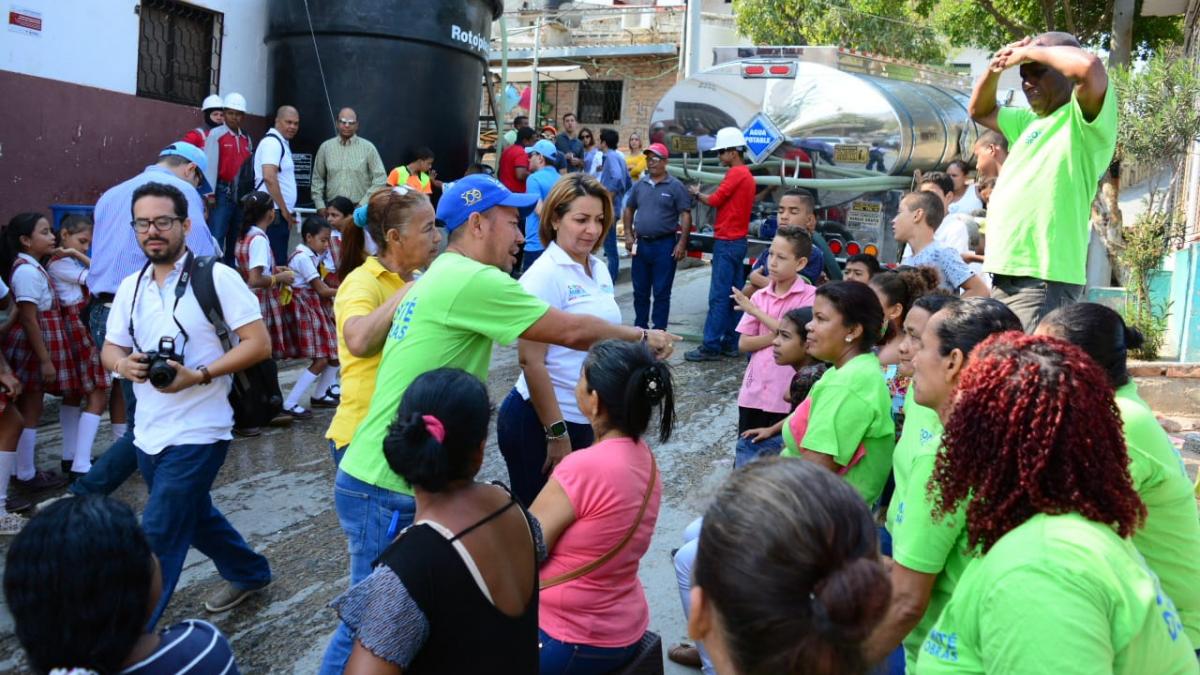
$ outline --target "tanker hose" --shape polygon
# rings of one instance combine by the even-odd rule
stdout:
[[[787,178],[776,176],[758,176],[754,178],[756,184],[770,186],[800,187],[808,189],[865,192],[885,191],[896,189],[904,189],[910,186],[911,178],[903,176],[891,176],[876,174],[875,177],[854,177],[819,179],[797,178]],[[719,184],[724,178],[724,174],[710,171],[688,170],[672,161],[666,168],[671,175],[692,180],[704,184]]]

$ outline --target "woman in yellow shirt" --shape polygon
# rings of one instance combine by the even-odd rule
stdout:
[[[625,157],[630,176],[632,181],[637,181],[645,170],[647,166],[647,161],[643,151],[643,143],[638,132],[634,132],[629,135],[628,142],[629,150]]]

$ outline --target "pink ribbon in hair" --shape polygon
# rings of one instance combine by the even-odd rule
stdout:
[[[426,413],[422,418],[428,432],[436,441],[440,443],[444,442],[446,432],[443,424],[439,419],[434,416]]]

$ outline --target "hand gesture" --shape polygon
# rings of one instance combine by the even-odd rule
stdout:
[[[547,439],[547,456],[542,468],[542,473],[548,475],[553,471],[554,467],[572,452],[571,442],[569,436],[565,436],[561,438],[551,439]]]
[[[126,357],[118,361],[116,370],[118,375],[134,383],[144,383],[148,374],[148,365],[146,362],[146,355],[139,352],[133,352]]]
[[[5,373],[0,373],[0,388],[11,398],[15,398],[20,395],[23,388],[22,383],[10,372]]]
[[[202,381],[203,376],[199,371],[186,367],[182,364],[172,360],[166,361],[176,372],[176,376],[170,384],[157,390],[163,393],[175,393],[181,391],[197,384]]]
[[[277,284],[284,285],[290,285],[293,283],[295,276],[294,272],[288,267],[276,266],[274,276]]]
[[[1019,64],[1027,60],[1025,48],[1032,44],[1032,37],[1026,37],[1009,44],[997,51],[989,64],[989,69],[993,72],[997,73]]]
[[[742,433],[741,437],[749,440],[754,443],[758,443],[766,440],[772,437],[771,429],[767,427],[760,428],[749,429]]]
[[[673,353],[674,343],[682,339],[680,336],[672,334],[662,330],[655,329],[648,331],[646,342],[658,360],[665,360]]]
[[[751,299],[744,294],[738,287],[731,287],[732,292],[730,297],[735,301],[738,310],[754,315],[756,307]]]

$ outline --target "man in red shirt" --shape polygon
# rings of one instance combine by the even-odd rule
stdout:
[[[224,253],[223,258],[227,263],[232,264],[237,239],[240,234],[239,228],[234,226],[235,214],[240,210],[234,200],[237,175],[242,165],[253,153],[253,146],[250,137],[240,128],[246,112],[246,101],[239,93],[232,93],[224,98],[224,124],[213,129],[208,135],[205,146],[209,169],[208,179],[215,185],[215,202],[210,212],[209,224],[211,232]]]
[[[526,189],[525,181],[529,174],[529,162],[526,148],[533,145],[536,138],[536,132],[528,126],[523,126],[517,130],[516,140],[515,144],[505,149],[501,156],[498,177],[499,181],[513,193],[524,193]]]
[[[732,288],[741,288],[744,282],[744,261],[747,251],[747,239],[750,216],[756,190],[755,182],[743,159],[746,142],[742,132],[734,126],[718,130],[713,148],[721,163],[730,168],[716,191],[709,195],[700,194],[698,185],[691,187],[691,194],[701,202],[717,209],[712,256],[708,314],[705,321],[702,346],[684,354],[687,361],[703,361],[718,360],[721,356],[738,357],[737,316],[730,296]]]

